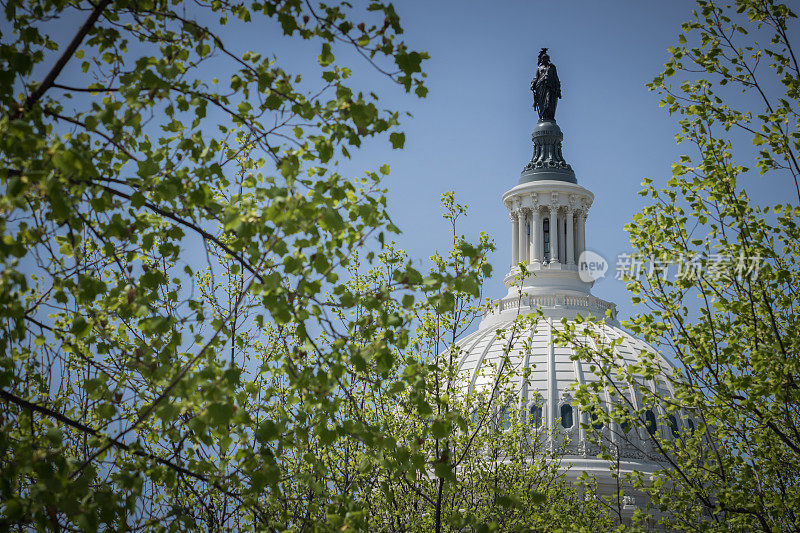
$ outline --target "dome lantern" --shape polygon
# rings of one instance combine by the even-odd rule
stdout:
[[[530,86],[534,96],[534,107],[539,113],[539,121],[533,132],[533,156],[522,172],[518,184],[501,197],[508,211],[511,227],[512,252],[511,267],[504,280],[509,293],[485,314],[481,328],[503,321],[517,312],[520,305],[528,309],[541,308],[546,315],[575,317],[576,313],[605,317],[607,311],[611,313],[611,321],[616,321],[616,306],[590,295],[593,282],[589,277],[581,275],[580,266],[581,256],[586,250],[586,220],[595,195],[578,183],[573,168],[564,160],[562,148],[563,134],[555,119],[555,104],[561,96],[561,85],[554,66],[544,48],[540,54],[536,75]],[[520,264],[524,265],[528,275],[519,283]]]

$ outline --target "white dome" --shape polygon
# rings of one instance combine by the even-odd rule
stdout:
[[[462,350],[458,368],[460,382],[470,391],[488,390],[493,386],[506,351],[513,339],[513,344],[508,352],[507,369],[513,374],[511,386],[517,408],[529,418],[540,412],[542,428],[553,428],[552,437],[564,436],[566,464],[574,465],[579,470],[608,471],[607,463],[595,459],[600,448],[586,439],[586,431],[580,424],[592,424],[589,415],[580,411],[573,399],[572,385],[599,381],[599,368],[577,357],[572,347],[559,345],[555,338],[556,331],[565,331],[561,319],[574,320],[574,310],[566,309],[561,317],[558,309],[541,309],[546,314],[522,325],[516,325],[513,319],[496,321],[459,341]],[[582,336],[577,341],[592,346],[596,339],[602,339],[609,344],[617,339],[623,340],[614,349],[617,356],[627,363],[635,363],[642,352],[649,352],[659,358],[665,373],[671,372],[672,366],[648,344],[634,337],[613,322],[599,323],[584,323],[577,328],[590,327],[594,334]],[[618,446],[626,470],[651,470],[656,467],[656,456],[648,457],[650,449],[649,439],[626,436],[630,443],[615,439],[621,429],[614,427],[603,429],[607,437]],[[639,380],[662,398],[673,397],[673,389],[664,379]],[[645,408],[633,385],[617,384],[636,409]],[[672,430],[667,419],[660,413],[654,413],[663,434],[667,434]],[[602,398],[605,408],[619,400],[606,395]],[[562,419],[571,411],[572,422]],[[672,422],[680,426],[684,423],[676,418]],[[591,314],[587,307],[581,315]]]
[[[591,296],[592,280],[579,270],[582,254],[585,250],[585,220],[594,195],[576,183],[545,179],[525,180],[502,196],[512,222],[512,268],[504,279],[509,294],[494,303],[484,315],[478,331],[459,341],[458,377],[466,391],[491,391],[499,371],[509,370],[512,377],[509,386],[515,406],[528,419],[532,432],[564,452],[560,467],[569,479],[577,479],[583,471],[595,476],[600,494],[610,494],[618,489],[617,480],[611,475],[608,462],[598,458],[599,446],[587,437],[587,428],[593,422],[589,414],[580,412],[573,398],[573,385],[598,381],[600,369],[577,357],[573,348],[559,345],[555,338],[556,331],[564,330],[563,322],[575,322],[577,315],[600,317],[604,322],[582,322],[576,329],[591,328],[593,335],[582,334],[576,341],[589,344],[622,341],[614,345],[616,356],[627,363],[635,363],[642,352],[652,354],[660,361],[665,376],[671,374],[674,368],[650,346],[626,332],[617,321],[616,305]],[[662,466],[646,432],[642,435],[635,430],[625,432],[615,425],[602,427],[595,421],[596,426],[618,454],[621,473],[633,471],[650,472]],[[649,430],[659,427],[663,435],[676,434],[686,422],[674,416],[646,410]],[[637,381],[663,398],[672,397],[674,392],[663,375],[654,379]],[[618,383],[618,389],[637,409],[646,409],[634,386]],[[629,511],[640,504],[641,495],[626,487],[624,500]],[[602,398],[604,410],[622,400],[607,395]],[[519,263],[524,264],[528,275],[521,276]],[[521,324],[514,320],[520,316],[531,319]],[[508,353],[507,363],[503,365],[504,353]]]

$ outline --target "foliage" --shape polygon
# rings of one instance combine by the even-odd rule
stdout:
[[[402,30],[393,5],[374,1],[359,9],[346,2],[330,4],[285,0],[251,4],[101,1],[96,3],[7,1],[0,55],[0,180],[3,186],[0,291],[0,401],[2,405],[0,452],[0,529],[161,530],[374,530],[587,528],[603,516],[557,475],[554,451],[544,450],[521,420],[505,428],[497,419],[510,373],[501,375],[491,393],[476,399],[460,397],[455,340],[470,324],[480,306],[480,286],[490,271],[484,255],[493,246],[484,235],[474,245],[456,233],[455,222],[466,210],[445,195],[446,218],[453,224],[453,250],[432,258],[433,268],[425,277],[385,240],[393,231],[380,182],[388,166],[356,180],[336,173],[336,163],[372,136],[387,136],[394,149],[404,146],[397,111],[380,109],[376,95],[358,92],[343,57],[351,57],[420,97],[426,96],[421,62],[428,57],[399,41]],[[232,35],[255,26],[318,46],[316,78],[258,50],[242,51]],[[53,37],[77,27],[65,40]],[[473,420],[474,405],[484,414]]]
[[[382,373],[393,365],[392,348],[406,343],[397,314],[379,314],[374,326],[386,332],[360,347],[329,318],[333,309],[352,308],[357,298],[339,278],[354,251],[393,231],[377,172],[355,180],[335,172],[335,164],[372,136],[387,136],[395,149],[404,146],[397,111],[380,109],[375,94],[362,94],[351,82],[351,68],[333,55],[350,56],[406,91],[425,96],[421,64],[427,56],[401,42],[402,27],[391,3],[372,2],[358,10],[346,2],[318,3],[294,0],[241,3],[118,2],[24,2],[6,1],[0,49],[0,180],[3,184],[0,253],[0,398],[2,405],[0,510],[2,527],[109,529],[158,526],[171,529],[276,527],[300,519],[287,504],[293,496],[281,492],[280,464],[284,447],[303,438],[306,426],[290,425],[306,408],[324,425],[323,413],[338,410],[340,399],[325,396],[328,386],[358,360],[374,360]],[[316,81],[261,50],[241,50],[232,35],[257,28],[317,47]],[[266,408],[275,385],[251,376],[250,347],[270,356],[257,360],[279,375],[293,402],[265,412],[243,408],[255,402]],[[375,432],[362,422],[333,428],[361,439],[374,451]],[[314,364],[300,371],[294,359],[308,353]],[[348,498],[328,512],[345,518]],[[378,306],[377,295],[361,295],[360,305]],[[336,341],[322,347],[313,342],[323,332]]]
[[[340,323],[348,338],[337,338],[323,332],[310,343],[299,337],[293,325],[286,331],[260,327],[257,338],[247,334],[246,317],[240,328],[242,343],[235,356],[249,360],[252,370],[244,370],[242,381],[245,394],[238,406],[254,419],[253,432],[266,432],[274,446],[273,484],[235,458],[241,449],[233,445],[222,463],[245,467],[246,483],[269,489],[259,497],[259,508],[288,529],[330,529],[442,531],[469,529],[481,531],[512,531],[541,528],[575,530],[597,523],[605,517],[597,506],[584,504],[577,491],[558,475],[558,450],[544,449],[541,440],[531,440],[531,427],[506,409],[513,372],[502,373],[492,390],[466,396],[456,370],[460,349],[453,341],[470,325],[481,303],[479,288],[490,271],[484,255],[492,246],[484,235],[475,246],[455,233],[455,221],[464,211],[448,192],[445,196],[446,217],[453,222],[453,248],[447,255],[432,256],[433,267],[426,278],[412,279],[398,289],[396,279],[409,273],[405,254],[387,244],[373,265],[366,265],[355,251],[348,265],[347,290],[355,297],[352,307],[332,309],[331,320]],[[284,354],[291,353],[291,374],[318,375],[327,366],[317,356],[340,345],[354,355],[346,364],[329,371],[308,390],[298,389],[287,374]],[[408,337],[403,343],[397,342],[388,365],[370,348],[396,335]],[[238,516],[222,501],[211,508],[217,523],[234,524]],[[392,324],[418,324],[414,331],[387,325],[386,316],[396,317]]]
[[[560,450],[548,447],[544,428],[537,429],[516,410],[514,391],[520,377],[510,363],[487,376],[490,388],[472,390],[458,370],[465,353],[458,342],[482,308],[479,289],[490,270],[484,255],[491,245],[483,234],[475,247],[457,233],[457,220],[467,212],[463,206],[456,204],[451,193],[444,194],[445,217],[451,224],[452,248],[448,254],[431,256],[433,265],[428,278],[446,277],[455,281],[448,291],[429,291],[410,308],[418,326],[409,341],[403,363],[396,372],[414,379],[416,386],[400,392],[393,405],[383,413],[384,434],[405,443],[411,455],[400,457],[397,465],[376,465],[373,484],[382,487],[369,498],[370,529],[384,530],[445,531],[489,531],[586,530],[611,523],[596,503],[584,501],[580,494],[558,471]],[[528,324],[522,316],[513,326],[504,358],[508,363],[511,348]]]
[[[578,353],[604,371],[604,380],[593,389],[586,387],[579,394],[584,408],[597,407],[602,389],[615,392],[620,404],[599,413],[622,436],[638,434],[646,440],[645,451],[665,467],[653,480],[642,476],[629,480],[647,493],[666,526],[673,529],[789,531],[800,527],[797,510],[800,506],[800,395],[797,384],[800,365],[797,308],[800,197],[798,155],[800,151],[800,71],[793,46],[798,30],[795,13],[787,6],[770,0],[737,0],[732,7],[701,0],[665,67],[650,87],[663,95],[662,104],[679,117],[678,143],[694,149],[673,165],[672,177],[665,184],[647,179],[642,195],[652,200],[627,227],[635,250],[646,258],[692,266],[680,272],[656,269],[631,278],[628,287],[647,310],[626,323],[633,332],[656,344],[679,364],[674,371],[653,355],[643,354],[641,364],[628,366],[614,353],[613,346],[582,345]],[[663,398],[663,392],[645,386],[645,378],[674,391],[674,398]],[[765,188],[781,191],[781,203],[773,206],[763,193]],[[621,387],[636,389],[636,400],[623,399]],[[632,433],[621,431],[625,421],[638,429]],[[658,416],[648,422],[648,409]],[[752,153],[752,163],[742,164]]]

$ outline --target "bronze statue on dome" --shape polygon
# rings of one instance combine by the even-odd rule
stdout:
[[[535,76],[531,83],[531,87],[534,97],[534,107],[538,112],[540,120],[554,120],[557,101],[561,96],[561,88],[555,65],[550,63],[550,59],[547,53],[547,48],[542,48],[538,56],[538,65]]]

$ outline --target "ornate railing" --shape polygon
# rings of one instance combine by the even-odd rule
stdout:
[[[616,319],[616,304],[591,296],[579,296],[559,294],[539,295],[527,295],[508,297],[492,302],[491,307],[484,311],[483,316],[501,313],[509,309],[526,308],[562,308],[588,311],[595,316],[604,317],[607,310],[611,310],[612,316]]]

